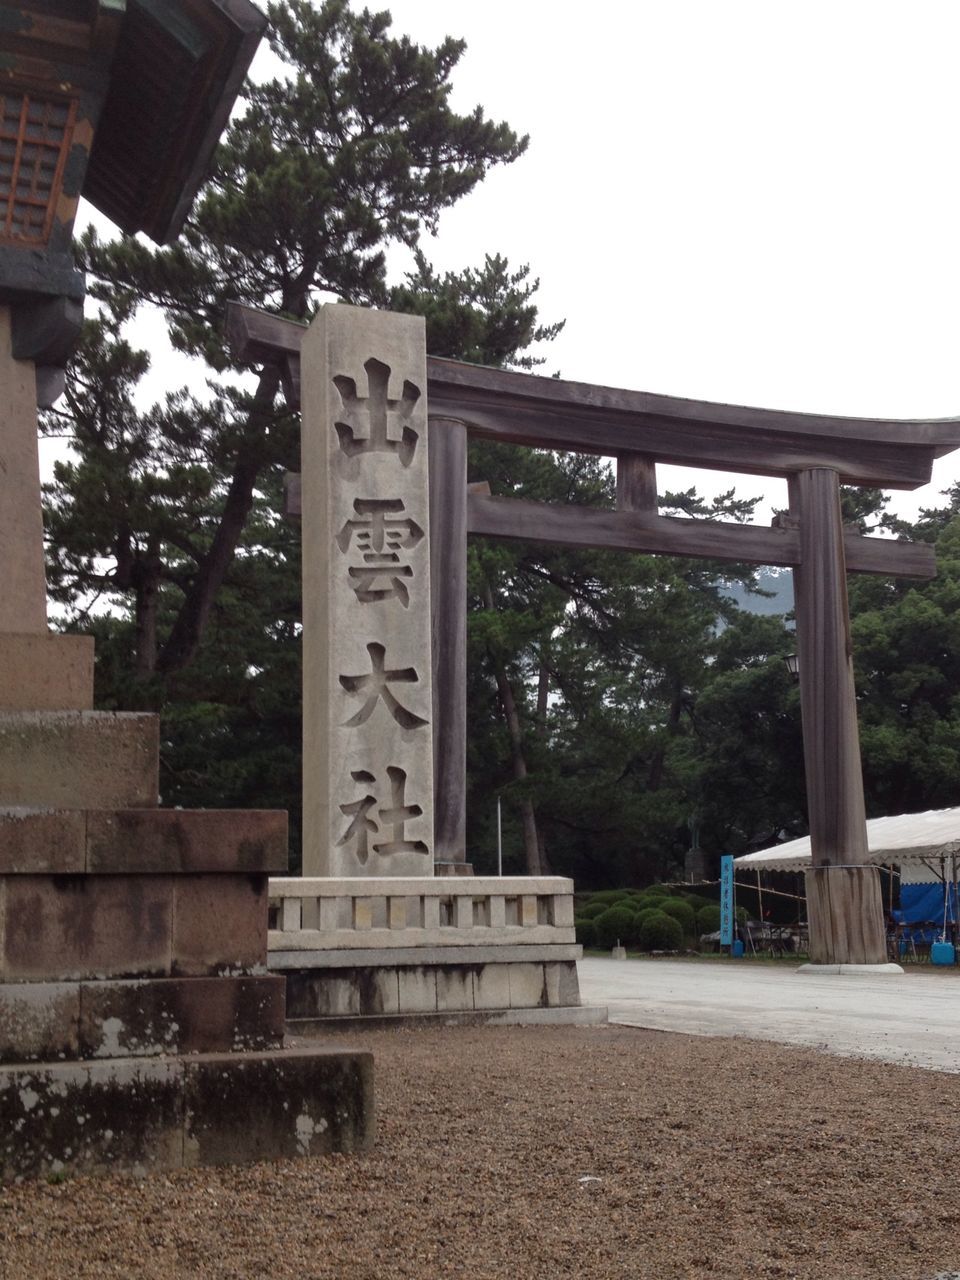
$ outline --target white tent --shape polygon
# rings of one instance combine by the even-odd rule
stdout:
[[[960,807],[870,819],[866,824],[870,861],[876,864],[899,866],[902,883],[926,883],[956,880],[956,871],[960,866]],[[811,866],[810,840],[807,836],[734,859],[738,871],[805,871]]]

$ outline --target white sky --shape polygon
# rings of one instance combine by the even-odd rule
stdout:
[[[454,76],[456,106],[483,105],[488,115],[532,136],[526,157],[489,177],[473,195],[443,218],[439,238],[424,247],[439,267],[459,268],[497,250],[541,277],[541,314],[568,321],[544,368],[574,379],[682,396],[777,408],[892,418],[960,415],[960,122],[957,65],[960,7],[954,0],[804,0],[595,0],[587,7],[564,0],[486,0],[476,3],[393,0],[394,27],[431,44],[447,33],[464,37],[469,47]],[[959,454],[940,463],[925,503],[960,474]],[[662,467],[661,489],[684,483],[689,474]],[[913,494],[893,500],[908,515],[920,504]],[[753,494],[769,483],[751,479],[737,486]]]
[[[544,371],[579,380],[690,397],[777,408],[896,418],[960,415],[960,172],[956,61],[960,38],[960,6],[953,0],[806,0],[804,4],[773,0],[596,0],[587,7],[564,0],[393,0],[394,30],[433,45],[446,34],[465,37],[469,47],[454,76],[454,105],[464,111],[481,102],[488,115],[532,136],[527,156],[490,176],[470,197],[442,217],[439,236],[423,246],[438,268],[460,269],[498,251],[540,277],[540,312],[545,320],[567,318],[566,330],[548,351]],[[933,488],[893,498],[896,509],[910,516],[960,474],[960,453],[938,464]],[[786,501],[778,482],[737,479],[738,491]],[[660,489],[710,481],[673,468],[662,468]]]

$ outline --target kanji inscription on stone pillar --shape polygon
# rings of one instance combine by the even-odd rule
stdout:
[[[301,348],[304,728],[303,874],[328,876],[420,876],[433,874],[431,639],[425,333],[421,318],[332,304],[321,309],[306,335]]]

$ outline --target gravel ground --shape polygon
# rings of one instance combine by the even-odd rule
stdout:
[[[960,1076],[846,1059],[763,1043],[683,1036],[614,1027],[452,1028],[329,1037],[327,1043],[371,1048],[376,1056],[379,1137],[373,1154],[153,1176],[142,1180],[81,1178],[0,1189],[0,1278],[113,1277],[166,1280],[172,1277],[387,1280],[399,1277],[511,1280],[809,1277],[825,1280],[927,1280],[960,1267]]]

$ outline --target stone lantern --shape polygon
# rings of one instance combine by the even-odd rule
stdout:
[[[0,1181],[57,1172],[163,1168],[361,1148],[373,1140],[371,1055],[284,1052],[285,979],[267,972],[268,875],[287,868],[287,817],[279,811],[162,810],[159,800],[159,729],[156,715],[93,710],[93,638],[47,631],[36,402],[52,403],[82,315],[83,281],[70,254],[71,233],[81,193],[128,233],[143,231],[161,243],[181,228],[266,21],[247,0],[0,0],[0,661],[0,1133]]]

